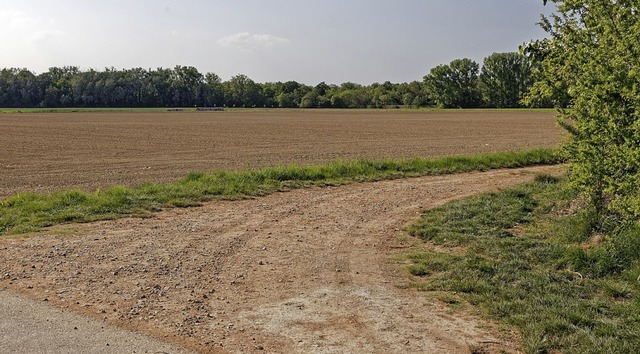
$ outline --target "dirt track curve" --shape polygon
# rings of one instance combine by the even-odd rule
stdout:
[[[407,236],[402,228],[417,219],[422,210],[440,205],[450,200],[531,180],[538,173],[562,173],[563,167],[553,166],[364,183],[337,187],[302,189],[249,200],[212,202],[197,208],[166,210],[149,219],[130,219],[57,227],[29,238],[0,240],[0,287],[42,301],[132,330],[141,332],[186,348],[205,353],[465,353],[480,348],[486,352],[517,351],[516,340],[498,335],[491,325],[471,316],[453,315],[442,305],[428,302],[422,292],[396,287],[408,279],[403,267],[390,259],[418,241]]]

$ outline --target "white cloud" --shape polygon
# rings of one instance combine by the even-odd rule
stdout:
[[[26,28],[33,25],[35,21],[34,19],[27,17],[25,13],[20,11],[0,11],[0,24],[3,30],[18,30]]]
[[[224,47],[232,47],[251,51],[260,48],[267,48],[279,45],[284,45],[290,42],[291,40],[267,34],[253,34],[246,32],[238,33],[224,37],[215,42]]]
[[[40,44],[53,38],[66,35],[66,33],[56,28],[54,21],[50,21],[46,22],[38,18],[31,17],[21,11],[0,11],[0,33],[7,39],[14,41],[27,41],[25,42]]]
[[[35,31],[30,35],[29,39],[34,42],[40,44],[41,44],[57,37],[65,36],[67,34],[66,33],[60,30],[53,29],[51,30],[43,30]]]

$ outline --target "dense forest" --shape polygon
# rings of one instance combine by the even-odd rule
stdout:
[[[177,66],[172,69],[166,68],[148,69],[138,68],[118,70],[114,68],[97,71],[92,69],[84,71],[72,66],[51,68],[46,72],[37,75],[27,69],[7,68],[0,70],[0,107],[13,108],[40,107],[44,108],[67,107],[192,107],[196,106],[223,107],[337,108],[368,108],[437,106],[442,107],[522,107],[522,99],[532,83],[533,66],[528,58],[518,53],[495,53],[485,59],[482,68],[475,62],[469,59],[456,59],[449,64],[436,66],[423,80],[406,83],[376,83],[366,86],[349,82],[338,85],[321,82],[313,87],[293,81],[257,83],[245,75],[237,75],[225,82],[215,73],[202,74],[196,68],[189,66]],[[536,105],[545,106],[552,103],[544,102]]]

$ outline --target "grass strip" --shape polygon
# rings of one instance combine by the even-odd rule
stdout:
[[[421,220],[407,229],[410,233],[427,241],[426,250],[406,254],[402,261],[409,261],[408,271],[415,276],[409,285],[428,292],[434,298],[455,306],[474,306],[488,316],[520,330],[524,349],[528,353],[640,353],[640,230],[639,226],[614,235],[590,235],[591,211],[581,207],[565,180],[540,175],[535,182],[497,193],[490,193],[457,201],[424,213]],[[428,247],[433,243],[440,247]]]
[[[330,185],[428,175],[444,174],[560,163],[561,159],[557,151],[550,149],[538,149],[528,151],[496,153],[487,155],[448,157],[443,158],[371,161],[367,160],[339,161],[323,165],[306,167],[297,165],[283,166],[236,172],[191,173],[177,182],[165,184],[148,183],[133,187],[116,187],[91,193],[78,190],[70,190],[47,194],[24,193],[0,201],[0,235],[33,232],[55,224],[112,219],[127,216],[147,216],[161,208],[194,206],[213,199],[235,199],[265,195],[274,192],[315,185]]]

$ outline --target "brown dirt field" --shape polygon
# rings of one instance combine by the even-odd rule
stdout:
[[[495,326],[469,314],[451,313],[444,305],[427,300],[423,293],[397,286],[411,280],[403,265],[392,262],[394,256],[410,250],[421,242],[406,235],[402,228],[418,218],[421,211],[471,194],[498,189],[530,180],[538,173],[562,173],[561,165],[355,184],[336,187],[302,189],[244,201],[216,201],[197,208],[166,210],[149,219],[133,218],[87,224],[60,226],[24,239],[0,239],[0,287],[126,328],[136,330],[202,353],[420,353],[518,352],[517,336],[500,333]]]
[[[175,180],[193,171],[210,171],[216,169],[240,169],[290,163],[313,164],[337,159],[433,156],[482,153],[540,147],[556,147],[561,138],[561,130],[555,126],[553,112],[499,111],[438,111],[430,112],[357,110],[273,110],[267,111],[121,113],[76,113],[0,114],[0,198],[27,191],[44,192],[75,187],[90,190],[117,185],[135,185],[145,181],[162,182]]]

